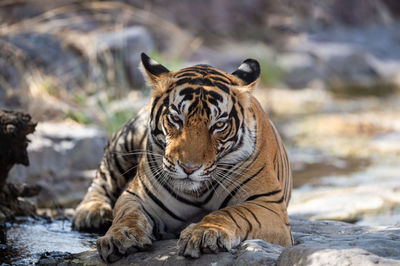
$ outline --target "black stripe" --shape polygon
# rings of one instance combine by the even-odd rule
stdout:
[[[124,148],[124,152],[128,152],[132,150],[133,149],[132,144],[131,142],[127,141],[127,139],[125,138],[129,133],[127,128],[124,128],[123,132],[124,134],[124,139],[123,144]],[[113,141],[115,144],[118,143],[118,140],[113,140]]]
[[[155,220],[151,214],[146,210],[142,204],[141,205],[142,209],[145,214],[150,219],[153,224],[153,228],[152,233],[155,238],[158,239],[161,237],[159,230],[157,230],[157,224]],[[126,193],[127,192],[136,197],[142,202],[144,201],[137,195],[137,194],[133,192],[128,189],[126,189]]]
[[[258,206],[268,210],[276,214],[276,215],[280,217],[280,215],[275,211],[263,205],[259,204],[255,202],[250,202],[248,203],[254,204]]]
[[[115,199],[114,199],[112,194],[110,194],[108,189],[107,188],[105,184],[102,184],[101,186],[103,190],[107,196],[111,201],[111,205],[113,206],[115,202]]]
[[[277,167],[278,165],[277,177],[280,182],[281,178],[281,174],[280,172],[281,164],[283,168],[283,165],[281,151],[281,149],[277,134],[277,132],[275,130],[274,126],[270,123],[271,128],[275,138],[277,146],[278,154],[276,156],[280,155],[279,156],[277,164],[278,163]]]
[[[249,231],[250,233],[253,229],[252,225],[245,215],[237,208],[232,208],[232,210],[236,211],[239,216],[244,220],[247,222],[249,228],[248,229],[247,231],[246,229],[246,234],[243,240],[247,239],[248,237]]]
[[[156,107],[158,102],[161,98],[161,96],[157,96],[159,97],[155,97],[153,101],[152,106],[150,113],[150,120],[153,120],[154,113],[155,107]]]
[[[117,169],[116,169],[122,176],[125,172],[125,171],[121,165],[119,161],[119,155],[118,157],[117,153],[114,153],[112,157],[112,158]],[[122,156],[124,156],[123,154]]]
[[[270,203],[282,203],[283,202],[285,197],[283,195],[279,200],[273,201],[265,201],[263,202]]]
[[[133,195],[141,200],[142,200],[137,194],[133,192],[128,189],[126,189],[126,193],[127,192]]]
[[[159,206],[168,214],[175,219],[183,222],[185,220],[178,216],[170,210],[154,195],[147,187],[139,177],[139,179],[141,182],[144,188],[147,195]]]
[[[256,173],[248,178],[239,185],[233,189],[233,191],[229,194],[228,195],[223,202],[219,208],[220,209],[225,208],[229,202],[236,194],[242,186],[243,186],[250,181],[259,174],[265,167],[265,163]]]
[[[274,195],[282,191],[281,190],[280,188],[279,190],[277,190],[261,194],[259,194],[253,195],[246,199],[245,201],[250,201],[258,198],[261,197],[269,196]]]
[[[230,94],[229,93],[230,91],[229,89],[225,84],[218,82],[214,82],[214,85],[218,87],[220,89],[226,93]]]
[[[235,223],[236,227],[238,227],[240,230],[241,228],[239,224],[238,224],[236,220],[228,210],[221,210],[221,212],[223,212],[227,214],[231,220]]]
[[[185,72],[187,73],[183,73],[176,75],[175,74],[175,78],[188,77],[198,76],[199,75],[195,73]]]
[[[200,204],[203,205],[204,205],[208,203],[212,198],[215,192],[219,186],[220,183],[213,182],[211,185],[212,189],[213,188],[210,192],[206,199]]]
[[[260,228],[261,228],[261,224],[257,217],[253,212],[252,210],[244,206],[240,206],[249,212],[253,217],[254,219],[257,223],[259,227]]]
[[[145,209],[143,205],[142,204],[142,209],[147,216],[148,216],[150,220],[151,219],[153,223],[153,227],[152,232],[153,236],[157,239],[160,239],[161,238],[161,234],[159,230],[159,227],[155,221],[154,217]]]
[[[98,172],[102,180],[103,179],[105,181],[107,181],[107,178],[104,172],[100,169],[99,168]]]
[[[232,81],[226,78],[227,77],[222,77],[212,76],[211,79],[218,82],[232,84]]]

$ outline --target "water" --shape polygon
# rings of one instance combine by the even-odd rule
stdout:
[[[16,222],[6,224],[6,233],[7,245],[1,245],[0,250],[0,264],[6,264],[23,265],[36,263],[40,257],[48,252],[55,255],[59,255],[71,253],[77,253],[89,250],[95,248],[95,242],[98,237],[98,234],[80,233],[71,230],[71,223],[70,219],[56,220],[49,221],[42,218],[35,219],[34,218],[18,218]]]

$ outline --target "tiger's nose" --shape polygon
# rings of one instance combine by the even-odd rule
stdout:
[[[185,173],[189,175],[193,173],[194,171],[198,170],[201,166],[191,164],[187,163],[182,163],[178,162],[178,163],[182,169],[183,169]]]

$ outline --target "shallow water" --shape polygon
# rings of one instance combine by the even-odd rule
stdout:
[[[70,219],[58,220],[54,220],[50,221],[42,218],[35,219],[31,218],[20,218],[15,222],[6,224],[6,245],[1,245],[0,252],[0,263],[4,264],[23,265],[36,263],[41,256],[46,255],[46,252],[51,252],[51,254],[76,253],[82,252],[95,247],[95,241],[99,235],[84,233],[80,233],[71,230],[71,223]]]

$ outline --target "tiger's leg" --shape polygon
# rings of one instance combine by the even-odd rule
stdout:
[[[154,222],[151,217],[147,214],[142,206],[139,196],[132,192],[124,192],[120,197],[117,202],[114,209],[114,219],[111,226],[105,235],[97,240],[97,247],[99,255],[105,262],[110,263],[116,261],[124,255],[133,252],[150,248],[154,238],[152,233],[154,225]]]
[[[136,168],[142,153],[145,139],[147,135],[146,130],[147,112],[139,112],[137,117],[127,122],[123,127],[113,134],[105,149],[104,155],[90,187],[82,202],[76,208],[72,223],[73,228],[82,231],[92,231],[105,232],[111,224],[112,220],[112,209],[121,192],[133,177],[136,173]]]
[[[255,200],[242,203],[239,205],[228,207],[213,212],[202,219],[199,223],[190,225],[182,231],[178,243],[178,254],[194,258],[198,258],[201,252],[217,252],[220,250],[230,250],[246,239],[262,239],[271,243],[287,246],[292,244],[292,238],[288,216],[284,203],[274,203],[268,204],[259,200]]]

